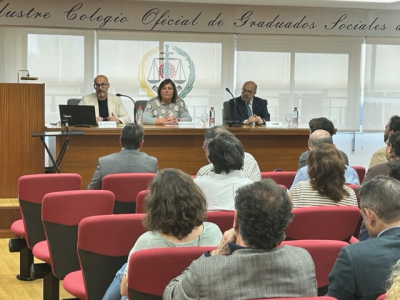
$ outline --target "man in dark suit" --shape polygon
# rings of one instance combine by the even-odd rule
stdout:
[[[371,237],[370,239],[347,246],[342,249],[329,276],[330,284],[328,288],[328,295],[336,298],[340,300],[351,300],[355,299],[370,300],[375,300],[377,297],[385,292],[385,283],[389,276],[391,271],[391,267],[395,264],[400,257],[400,182],[393,178],[379,175],[361,186],[360,191],[360,206],[365,225]]]
[[[241,96],[234,99],[229,100],[229,107],[230,117],[231,121],[239,121],[244,124],[249,124],[254,123],[258,125],[263,125],[266,121],[270,121],[270,115],[267,107],[268,101],[254,96],[257,91],[257,86],[255,82],[251,81],[244,82],[242,89]]]
[[[225,233],[218,248],[211,252],[207,252],[194,262],[179,276],[172,280],[164,290],[163,300],[177,299],[181,300],[190,299],[248,299],[294,297],[311,297],[317,295],[314,263],[309,253],[304,249],[286,245],[277,247],[285,237],[284,233],[293,216],[291,212],[292,206],[287,193],[271,179],[270,179],[243,186],[237,190],[235,201],[235,212],[233,224],[233,228]]]
[[[140,151],[144,142],[144,131],[142,125],[134,123],[128,123],[123,129],[120,137],[120,141],[122,148],[120,152],[111,154],[100,158],[97,167],[90,183],[86,189],[101,189],[101,184],[103,177],[109,174],[120,173],[156,173],[158,169],[156,157],[149,156],[145,153]]]

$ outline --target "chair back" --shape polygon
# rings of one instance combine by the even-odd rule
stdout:
[[[37,174],[21,176],[18,180],[18,197],[22,218],[24,225],[26,242],[29,248],[32,249],[36,243],[46,239],[43,227],[41,215],[42,202],[43,198],[47,193],[59,191],[76,190],[80,190],[82,178],[79,174],[65,173],[53,173],[51,174]]]
[[[197,259],[206,251],[215,249],[217,247],[209,247],[201,246],[199,247],[187,247],[165,248],[157,248],[141,250],[133,253],[129,259],[128,278],[129,299],[154,300],[161,300],[165,288],[171,280],[179,275],[190,265],[192,261]]]
[[[269,178],[273,179],[276,183],[284,186],[288,189],[290,188],[293,183],[295,176],[297,172],[295,171],[278,171],[274,172],[261,172],[261,177],[262,179]]]
[[[135,213],[136,209],[136,198],[139,192],[143,190],[147,189],[150,182],[156,175],[155,173],[121,173],[117,174],[110,174],[105,176],[102,180],[102,190],[108,190],[114,193],[115,197],[114,214],[118,214]]]
[[[82,99],[81,98],[77,99],[79,98],[72,98],[67,100],[67,105],[79,105],[79,104]]]
[[[384,300],[388,297],[386,297],[386,293],[385,293],[381,295],[375,300]]]
[[[136,213],[145,213],[145,199],[146,195],[151,191],[148,190],[143,190],[138,193],[136,199]]]
[[[104,215],[112,213],[114,202],[114,197],[113,193],[109,191],[93,190],[81,190],[79,191],[68,191],[49,193],[44,196],[42,208],[42,217],[50,254],[52,271],[55,277],[62,279],[69,273],[80,269],[77,251],[77,245],[78,225],[81,220],[86,217],[96,215]]]
[[[233,224],[234,216],[235,211],[207,211],[206,221],[214,223],[219,226],[220,229],[222,233],[223,233],[228,230],[233,228]]]
[[[283,241],[280,245],[289,245],[306,249],[310,254],[313,260],[315,267],[316,276],[318,291],[318,295],[325,295],[329,284],[328,277],[331,271],[341,249],[349,244],[343,241],[325,240],[298,240],[296,241]]]
[[[223,108],[222,112],[223,116],[223,124],[226,124],[229,120],[230,122],[230,116],[229,101],[224,101],[223,104]]]
[[[366,169],[362,166],[351,166],[357,173],[359,178],[359,182],[362,183],[364,179],[366,173]]]
[[[86,300],[97,299],[102,299],[109,285],[112,281],[116,273],[127,260],[130,251],[140,236],[147,231],[142,225],[142,221],[145,215],[143,214],[121,214],[117,215],[112,215],[96,216],[85,218],[79,223],[78,234],[78,251],[81,268],[86,289]]]
[[[318,239],[323,240],[332,240],[349,241],[353,234],[359,221],[361,215],[358,207],[350,206],[319,206],[315,207],[308,207],[296,208],[292,210],[294,216],[293,221],[289,223],[285,233],[288,240]]]

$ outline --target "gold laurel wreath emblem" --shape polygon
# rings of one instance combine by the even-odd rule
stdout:
[[[150,99],[156,96],[153,90],[149,88],[146,81],[146,77],[144,72],[145,64],[149,57],[157,53],[162,51],[164,49],[161,47],[155,47],[147,52],[143,57],[140,62],[138,72],[138,76],[141,89],[142,89]],[[179,97],[184,98],[186,97],[188,93],[192,90],[195,79],[195,67],[193,62],[190,57],[186,52],[181,49],[174,46],[173,48],[177,53],[185,58],[189,65],[189,71],[190,69],[189,75],[188,82],[183,90],[179,93]]]

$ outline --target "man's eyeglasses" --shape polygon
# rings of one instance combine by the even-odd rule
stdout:
[[[101,88],[99,87],[104,88],[106,87],[110,84],[106,83],[96,84],[98,83],[94,84],[94,88]]]
[[[256,91],[248,90],[242,88],[242,93],[246,94],[246,93],[250,94],[254,94],[255,92]]]

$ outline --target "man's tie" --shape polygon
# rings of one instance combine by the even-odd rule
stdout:
[[[251,117],[252,115],[252,111],[251,111],[249,103],[246,104],[247,107],[248,117]]]

